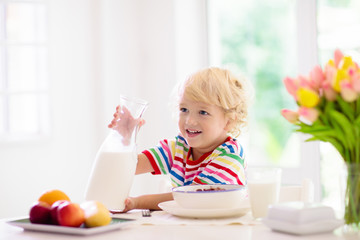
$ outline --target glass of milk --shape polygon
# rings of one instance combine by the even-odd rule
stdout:
[[[249,195],[251,206],[252,214],[255,219],[265,217],[267,214],[269,204],[270,205],[278,202],[280,189],[281,179],[281,169],[272,167],[249,167],[247,171],[247,182]]]
[[[110,132],[98,151],[95,160],[85,194],[85,200],[96,200],[104,204],[109,210],[118,211],[122,211],[125,207],[124,203],[130,191],[135,173],[137,162],[136,139],[139,121],[148,104],[146,101],[122,96],[120,98],[120,109],[119,111],[121,116],[115,128],[110,130]]]

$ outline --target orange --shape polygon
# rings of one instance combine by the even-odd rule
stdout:
[[[46,191],[39,197],[38,201],[43,202],[45,202],[51,205],[55,202],[59,200],[65,200],[70,201],[70,199],[64,192],[60,190],[54,189],[55,190],[50,190]]]

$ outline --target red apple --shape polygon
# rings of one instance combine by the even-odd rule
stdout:
[[[70,201],[64,200],[59,200],[55,202],[51,205],[51,216],[52,224],[57,225],[59,224],[57,219],[58,217],[58,212],[57,214],[58,207],[63,203],[68,202]]]
[[[78,227],[82,225],[82,224],[85,220],[84,212],[82,208],[81,208],[79,204],[71,202],[64,202],[58,206],[57,213],[57,220],[59,225],[63,226]]]
[[[51,223],[51,207],[48,203],[42,202],[37,202],[31,207],[29,215],[31,224],[32,223],[49,224]]]

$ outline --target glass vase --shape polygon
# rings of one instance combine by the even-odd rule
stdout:
[[[345,222],[344,231],[348,233],[353,233],[360,234],[360,163],[347,163],[347,168],[346,187],[345,198],[344,221]]]
[[[85,200],[94,200],[99,201],[105,205],[109,210],[116,211],[122,211],[125,206],[125,200],[128,196],[130,191],[135,173],[137,163],[136,138],[138,130],[138,121],[141,117],[147,106],[147,102],[143,100],[120,96],[120,113],[122,120],[117,124],[116,129],[112,129],[103,143],[97,153],[88,184],[85,195]]]

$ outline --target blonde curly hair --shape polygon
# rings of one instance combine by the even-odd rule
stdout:
[[[215,105],[220,107],[224,110],[225,116],[229,118],[231,126],[227,133],[233,137],[238,137],[240,134],[243,127],[247,126],[248,110],[249,100],[251,98],[248,91],[250,86],[245,78],[237,78],[228,70],[215,67],[209,67],[201,70],[193,74],[184,82],[180,85],[178,91],[179,97],[184,96],[193,100]]]

